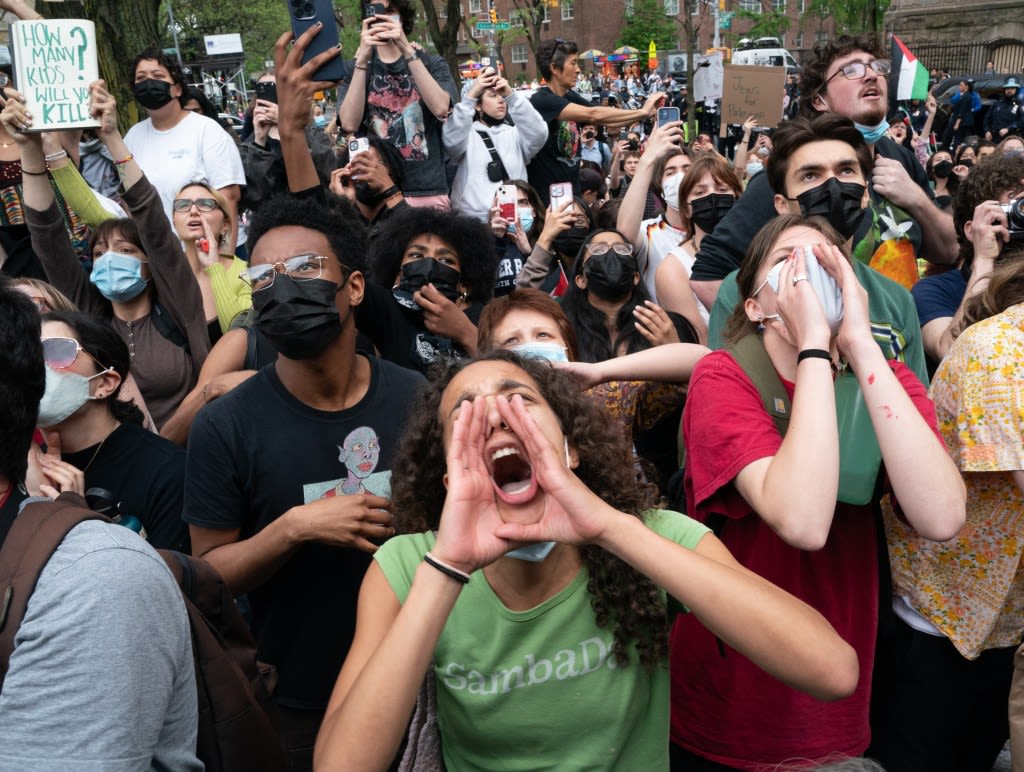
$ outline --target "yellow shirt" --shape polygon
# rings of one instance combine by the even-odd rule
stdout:
[[[227,332],[230,328],[232,321],[240,314],[252,307],[251,287],[239,275],[248,267],[246,263],[237,257],[233,257],[231,265],[227,268],[218,263],[204,269],[209,277],[217,311],[221,332]]]

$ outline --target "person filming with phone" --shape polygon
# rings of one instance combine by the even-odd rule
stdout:
[[[526,165],[547,141],[547,128],[540,115],[525,96],[514,91],[504,77],[488,66],[479,75],[454,109],[443,130],[444,145],[450,159],[458,164],[451,195],[453,207],[463,213],[485,222],[489,221],[497,185],[509,180],[526,179]]]
[[[339,123],[344,135],[357,134],[380,137],[397,148],[403,159],[403,192],[409,205],[448,208],[450,204],[440,129],[459,95],[446,62],[439,56],[426,54],[413,47],[407,37],[413,27],[415,11],[409,0],[388,0],[384,3],[370,3],[364,6],[364,18],[359,46],[349,69],[350,75],[338,85]]]

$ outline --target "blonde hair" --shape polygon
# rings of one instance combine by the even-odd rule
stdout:
[[[75,304],[54,286],[42,280],[28,277],[19,277],[11,280],[12,286],[26,288],[42,296],[51,310],[76,312],[78,309]]]
[[[183,191],[191,187],[200,187],[206,190],[216,202],[224,217],[225,229],[229,233],[233,226],[233,221],[229,211],[229,205],[227,200],[218,190],[213,188],[207,183],[200,181],[191,181],[182,186],[175,195],[176,199],[180,197]]]

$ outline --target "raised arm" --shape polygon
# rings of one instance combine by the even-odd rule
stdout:
[[[638,253],[643,242],[640,230],[648,190],[652,181],[654,168],[660,158],[679,149],[682,145],[683,139],[682,122],[670,122],[654,129],[648,141],[635,175],[622,199],[617,220],[617,229],[631,240]]]
[[[655,92],[648,97],[643,107],[632,110],[624,110],[616,108],[597,106],[584,106],[571,103],[565,107],[559,115],[559,119],[574,121],[581,124],[590,123],[611,128],[627,127],[654,115],[658,106],[665,100],[665,93]]]

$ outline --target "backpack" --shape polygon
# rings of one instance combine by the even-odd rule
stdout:
[[[209,772],[277,772],[285,767],[281,744],[274,725],[271,694],[274,677],[273,668],[256,662],[256,645],[224,581],[206,561],[168,550],[158,550],[180,587],[189,618],[192,639],[198,701],[198,730],[197,755]],[[70,530],[86,520],[110,520],[86,508],[86,502],[77,494],[63,493],[56,501],[29,503],[15,520],[0,550],[0,691],[9,666],[15,638],[42,569]]]

